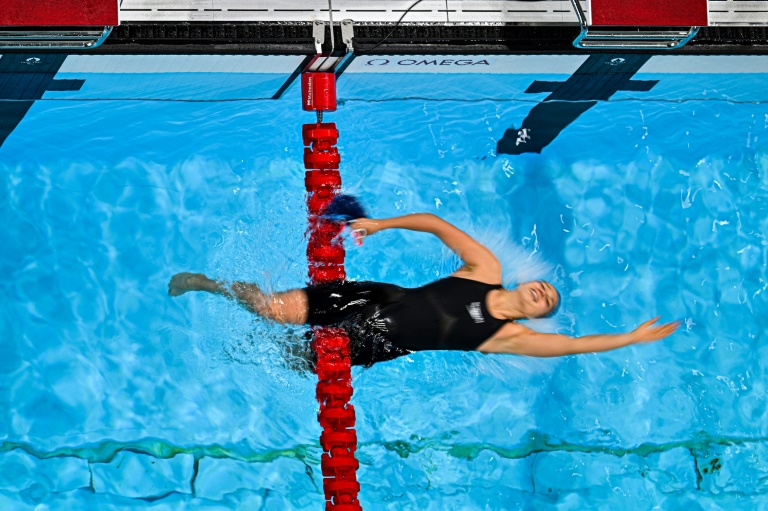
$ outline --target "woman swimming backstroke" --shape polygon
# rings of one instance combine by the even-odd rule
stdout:
[[[516,321],[548,316],[559,307],[560,297],[554,286],[544,281],[525,282],[510,290],[502,288],[502,266],[492,252],[455,226],[432,214],[420,213],[386,219],[360,218],[349,223],[356,232],[369,236],[383,230],[396,228],[432,233],[460,257],[464,264],[449,277],[412,289],[376,282],[338,282],[267,294],[254,284],[235,281],[231,286],[201,274],[181,273],[174,275],[169,284],[168,295],[177,296],[189,291],[205,291],[235,299],[248,310],[265,318],[284,324],[335,325],[346,328],[351,340],[352,364],[369,365],[421,350],[459,350],[547,357],[605,351],[633,344],[657,341],[675,332],[681,322],[656,325],[657,316],[628,333],[590,335],[579,337],[535,332]]]

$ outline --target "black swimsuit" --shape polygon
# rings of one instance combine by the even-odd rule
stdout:
[[[488,292],[503,287],[457,277],[448,277],[419,288],[408,289],[393,285],[369,282],[343,282],[305,288],[308,299],[308,323],[314,325],[339,325],[346,329],[351,338],[352,364],[368,366],[376,362],[389,360],[414,351],[429,350],[474,350],[496,332],[507,322],[490,316],[485,303]]]

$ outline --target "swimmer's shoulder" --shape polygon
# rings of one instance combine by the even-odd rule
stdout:
[[[474,268],[467,265],[464,265],[448,277],[462,278],[479,282],[491,285],[501,285],[501,269],[492,267]]]
[[[475,350],[487,353],[507,353],[511,352],[510,345],[514,340],[519,335],[531,332],[531,330],[518,322],[510,320],[495,332],[493,336],[488,339],[478,346]]]

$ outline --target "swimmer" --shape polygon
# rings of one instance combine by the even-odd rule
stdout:
[[[450,276],[418,288],[409,289],[390,284],[370,282],[338,282],[267,294],[251,283],[234,282],[231,286],[201,274],[181,273],[172,276],[168,290],[169,295],[178,296],[188,291],[203,291],[224,296],[237,301],[248,310],[262,317],[284,324],[330,325],[344,327],[350,336],[352,364],[367,366],[417,351],[428,350],[458,350],[545,357],[550,357],[606,351],[634,344],[658,341],[672,334],[680,325],[679,321],[659,325],[657,317],[643,323],[631,332],[616,334],[601,334],[578,337],[535,332],[517,321],[554,315],[560,304],[559,292],[550,283],[543,281],[525,282],[510,290],[502,288],[502,266],[491,251],[451,224],[432,214],[420,213],[385,219],[360,218],[349,222],[350,227],[361,236],[369,236],[383,230],[397,228],[434,234],[462,259],[464,264]]]

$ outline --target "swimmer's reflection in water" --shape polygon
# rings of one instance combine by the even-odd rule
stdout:
[[[432,214],[420,213],[386,219],[361,218],[350,222],[352,228],[369,236],[383,230],[398,228],[434,234],[461,258],[464,265],[448,277],[417,288],[404,288],[391,284],[371,282],[346,282],[326,284],[268,294],[263,292],[254,284],[236,281],[230,285],[196,273],[180,273],[173,276],[169,284],[168,295],[176,296],[192,291],[206,291],[236,300],[248,310],[265,318],[284,324],[335,325],[346,329],[351,339],[352,364],[368,366],[420,350],[458,350],[546,357],[606,351],[632,344],[653,342],[665,338],[677,330],[680,321],[657,325],[658,317],[647,321],[629,333],[592,335],[577,337],[536,332],[517,322],[524,319],[545,317],[555,313],[560,303],[559,293],[550,283],[543,281],[525,282],[512,289],[503,289],[501,264],[490,250],[453,225]]]

